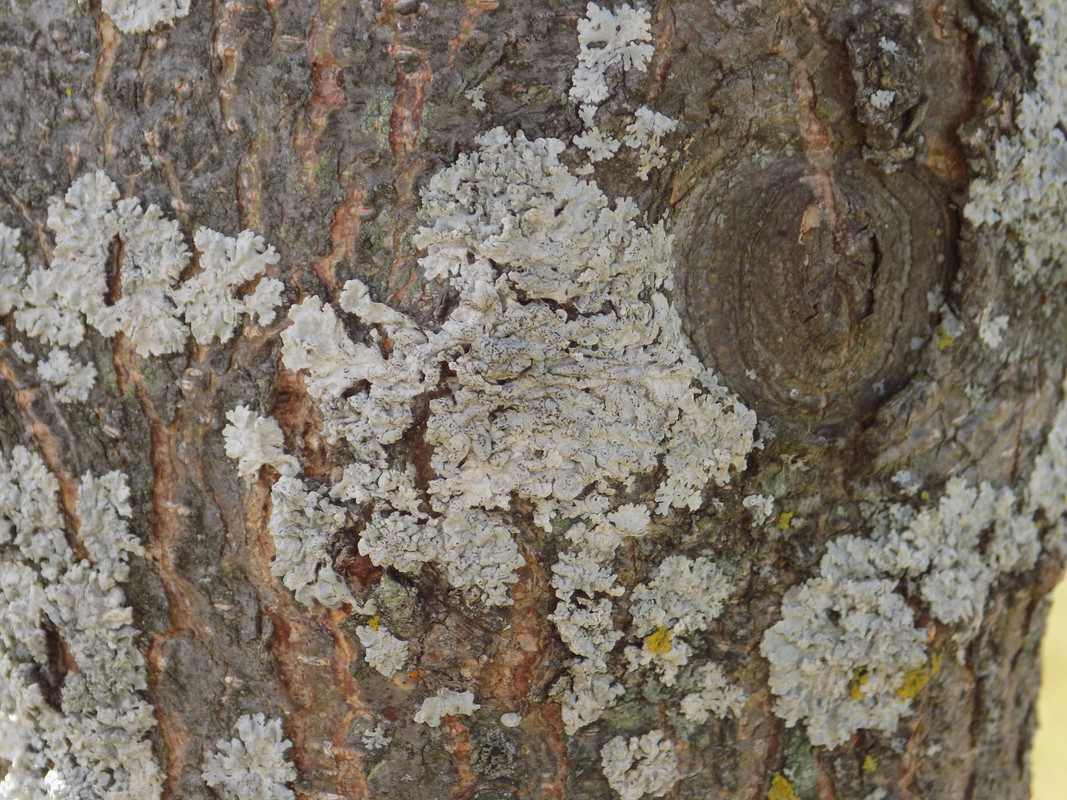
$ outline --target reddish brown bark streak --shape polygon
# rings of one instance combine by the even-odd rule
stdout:
[[[345,0],[320,0],[308,39],[307,50],[311,66],[312,96],[307,105],[306,121],[295,136],[294,145],[300,159],[298,175],[310,194],[317,193],[319,162],[319,145],[332,113],[343,106],[348,99],[344,90],[340,63],[333,49],[332,40],[347,6]]]

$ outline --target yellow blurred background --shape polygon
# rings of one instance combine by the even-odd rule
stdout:
[[[1053,603],[1042,649],[1042,685],[1038,706],[1039,727],[1031,754],[1032,774],[1032,800],[1064,800],[1067,796],[1067,581],[1062,581],[1053,593]]]

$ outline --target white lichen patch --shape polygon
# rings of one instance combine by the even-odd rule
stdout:
[[[113,19],[117,28],[124,33],[141,33],[153,30],[157,25],[170,23],[174,20],[188,15],[190,8],[190,0],[101,0],[101,10]]]
[[[638,737],[625,738],[619,735],[608,741],[601,749],[601,762],[602,770],[610,786],[622,800],[638,800],[647,795],[663,797],[681,777],[678,768],[678,759],[674,743],[666,737],[664,731],[656,729]]]
[[[269,465],[283,476],[294,477],[299,471],[299,463],[296,458],[284,452],[284,436],[277,422],[272,418],[258,415],[246,406],[240,405],[228,412],[226,416],[229,423],[223,430],[226,456],[238,461],[238,474],[250,482],[257,480],[260,468]]]
[[[873,537],[842,536],[830,541],[816,577],[788,591],[783,600],[781,621],[766,632],[760,651],[771,664],[770,685],[776,697],[776,712],[790,724],[804,719],[813,743],[836,747],[862,727],[893,731],[900,716],[907,712],[915,692],[905,690],[917,670],[927,664],[923,631],[914,627],[913,615],[900,590],[924,601],[933,617],[955,627],[959,659],[981,622],[990,589],[999,576],[1033,568],[1041,547],[1032,512],[1023,509],[1011,489],[994,490],[987,482],[973,488],[961,478],[953,478],[936,504],[917,511],[908,506],[890,505],[877,510]]]
[[[946,623],[965,626],[960,639],[965,640],[980,624],[989,589],[998,575],[1032,568],[1041,549],[1037,529],[1031,518],[1019,512],[1014,494],[1010,489],[995,490],[986,482],[976,488],[955,477],[946,485],[944,494],[936,506],[922,510],[902,530],[890,530],[877,537],[870,558],[880,573],[889,576],[907,576],[918,588],[920,596],[928,603],[934,616]]]
[[[94,364],[76,362],[67,350],[57,348],[50,351],[48,358],[38,364],[38,376],[51,386],[57,401],[64,403],[85,402],[96,380],[97,372]]]
[[[1067,4],[1062,0],[1024,0],[1020,4],[1031,44],[1038,52],[1034,88],[1016,99],[1014,107],[1014,136],[1001,138],[996,144],[996,174],[993,178],[971,181],[969,201],[964,209],[964,216],[974,226],[997,226],[1013,231],[1022,245],[1021,257],[1014,265],[1015,278],[1020,281],[1045,275],[1060,275],[1064,266],[1061,223],[1067,204],[1067,140],[1062,125],[1067,118],[1067,91],[1061,78],[1067,68],[1067,54],[1062,45],[1067,36]]]
[[[165,218],[159,208],[153,204],[143,211],[137,198],[119,200],[116,211],[107,216],[123,244],[121,267],[122,296],[106,306],[96,296],[85,314],[88,322],[104,336],[113,336],[120,332],[128,337],[139,354],[156,356],[179,351],[183,348],[188,334],[173,296],[173,285],[188,262],[189,254],[176,221]],[[92,265],[99,281],[103,282],[103,263]]]
[[[392,678],[395,673],[402,669],[409,656],[409,646],[407,642],[394,636],[379,625],[365,625],[356,627],[356,634],[364,648],[364,655],[367,663],[385,677]]]
[[[1067,512],[1067,402],[1063,402],[1055,416],[1044,446],[1036,461],[1028,482],[1026,510],[1030,516],[1039,509],[1044,509],[1046,516],[1052,520],[1058,519]],[[1067,384],[1063,390],[1067,394]]]
[[[583,659],[587,668],[593,672],[607,672],[606,658],[622,635],[615,627],[611,614],[613,606],[608,599],[594,600],[578,598],[568,604],[560,603],[549,618],[555,625],[564,644],[576,655]]]
[[[577,591],[592,596],[599,593],[615,596],[621,595],[625,589],[616,583],[616,574],[612,572],[609,564],[596,558],[595,554],[583,549],[562,552],[552,568],[552,585],[558,598],[567,604]]]
[[[552,696],[560,704],[564,728],[568,735],[573,735],[582,728],[597,721],[606,710],[615,704],[620,697],[624,695],[625,690],[605,672],[598,672],[584,662],[571,666],[569,674],[553,685]]]
[[[70,186],[62,202],[53,202],[48,210],[47,225],[56,237],[50,268],[30,270],[20,297],[14,301],[14,320],[19,330],[50,345],[75,346],[81,342],[85,333],[84,315],[92,314],[102,308],[106,287],[104,264],[107,258],[109,245],[116,233],[113,205],[118,196],[117,186],[99,171],[81,177]]]
[[[482,706],[474,702],[474,694],[470,691],[459,692],[446,688],[442,688],[422,702],[421,706],[414,716],[414,721],[434,728],[439,727],[446,716],[469,716]]]
[[[895,582],[887,580],[837,580],[819,577],[789,590],[782,601],[782,619],[766,632],[760,650],[771,666],[769,684],[775,696],[775,713],[790,725],[804,719],[810,740],[816,745],[833,747],[844,743],[861,727],[893,732],[900,716],[908,710],[911,702],[897,694],[908,673],[925,663],[925,632],[915,627],[913,615],[903,598],[894,592]]]
[[[460,296],[460,306],[428,345],[440,353],[446,344],[455,378],[451,397],[432,402],[428,438],[435,446],[433,467],[442,478],[430,489],[437,506],[504,506],[511,491],[559,513],[567,513],[582,492],[592,486],[610,496],[616,483],[629,484],[664,460],[668,474],[658,494],[659,511],[700,505],[690,495],[712,480],[722,485],[751,449],[755,417],[706,373],[689,349],[676,311],[660,290],[671,287],[671,242],[659,224],[646,228],[636,224],[637,208],[624,198],[613,209],[598,188],[574,177],[559,163],[560,141],[511,138],[499,129],[481,137],[478,150],[433,178],[422,211],[434,225],[422,228],[415,242],[429,251],[421,262],[430,275],[449,275]],[[690,428],[701,429],[702,447],[693,447]],[[483,453],[483,432],[491,432],[490,448]],[[574,306],[573,318],[558,305]]]
[[[621,146],[619,140],[601,130],[596,125],[584,128],[583,132],[574,136],[571,142],[578,148],[585,151],[590,164],[611,158],[617,153]],[[593,171],[589,168],[584,170],[584,175]]]
[[[79,519],[78,535],[90,558],[111,581],[122,583],[128,579],[128,555],[144,556],[144,546],[129,530],[124,521],[131,517],[130,492],[125,474],[113,470],[97,479],[87,472],[81,480],[75,509]]]
[[[361,534],[358,552],[369,557],[375,564],[390,565],[403,572],[416,574],[423,564],[434,563],[441,568],[447,581],[471,599],[490,605],[504,605],[509,603],[508,588],[515,580],[514,571],[525,564],[512,537],[511,528],[498,519],[478,509],[470,509],[435,519],[398,513],[386,515],[376,510]]]
[[[145,661],[135,642],[138,636],[121,587],[129,576],[128,557],[144,551],[129,529],[129,492],[124,475],[114,472],[98,477],[84,475],[76,496],[77,534],[89,557],[79,561],[69,546],[58,502],[59,485],[39,457],[22,447],[14,447],[9,460],[0,461],[0,758],[9,763],[0,785],[0,796],[43,800],[56,797],[130,799],[159,797],[163,781],[147,737],[156,724],[152,709],[140,695],[147,685]],[[68,669],[57,700],[46,700],[40,677],[53,667],[46,628],[64,649]]]
[[[982,311],[977,321],[979,338],[987,347],[994,349],[1000,346],[1003,336],[1009,325],[1010,319],[1009,315],[1002,315],[994,316],[993,304],[991,301]]]
[[[201,270],[181,284],[173,293],[174,299],[183,309],[194,339],[203,346],[217,340],[223,344],[230,339],[241,315],[246,313],[258,317],[259,324],[268,324],[274,320],[282,289],[281,281],[263,278],[245,300],[237,298],[234,293],[242,285],[258,278],[279,260],[279,255],[262,238],[246,230],[233,239],[211,229],[201,227],[195,234],[194,243],[200,252],[199,263]]]
[[[650,169],[666,166],[667,161],[667,149],[663,142],[663,137],[676,129],[678,122],[645,106],[640,106],[635,113],[635,119],[626,129],[623,142],[639,154],[638,177],[642,180],[647,180]]]
[[[477,86],[469,89],[464,93],[465,98],[470,102],[472,107],[477,111],[482,112],[487,110],[488,106],[486,102],[484,88]]]
[[[494,130],[477,138],[475,149],[432,177],[423,194],[420,229],[412,242],[426,253],[418,260],[428,280],[448,280],[456,305],[441,323],[430,328],[373,299],[366,284],[349,280],[335,306],[311,296],[289,309],[281,356],[289,369],[300,372],[321,413],[326,441],[351,459],[327,493],[355,519],[364,519],[358,550],[375,564],[415,575],[428,565],[470,601],[503,606],[525,560],[516,541],[513,515],[518,507],[531,508],[535,525],[567,536],[550,577],[559,602],[550,617],[574,658],[554,688],[568,734],[593,721],[625,691],[611,675],[621,665],[614,647],[627,633],[615,628],[615,599],[625,594],[614,567],[617,548],[627,537],[649,536],[653,517],[700,508],[708,483],[723,485],[744,466],[754,444],[755,416],[695,359],[670,298],[673,267],[670,238],[661,224],[647,224],[629,197],[611,202],[595,184],[579,178],[560,161],[565,143]],[[572,90],[594,159],[620,149],[597,132],[594,120],[612,74],[646,70],[652,51],[649,13],[625,5],[611,12],[591,3],[579,27],[581,57]],[[720,584],[706,559],[691,561],[673,594],[664,586],[646,587],[638,597],[641,632],[661,616],[675,646],[652,650],[657,668],[667,676],[686,663],[691,648],[682,638],[702,629],[721,609]],[[644,174],[664,156],[662,139],[676,123],[644,107],[628,130],[629,143],[648,159]],[[298,559],[278,556],[275,574],[301,569],[310,574],[288,584],[306,586],[311,573]],[[641,478],[660,476],[655,489],[635,498]],[[711,594],[690,592],[695,580],[711,580]],[[415,467],[418,454],[429,454],[428,469]]]
[[[660,628],[668,629],[675,636],[685,636],[705,629],[721,613],[724,600],[731,594],[732,587],[716,565],[706,557],[691,559],[683,555],[666,557],[656,569],[651,580],[636,587],[631,594],[630,612],[633,618],[633,635],[645,636]]]
[[[588,3],[586,16],[578,22],[580,52],[578,64],[573,74],[569,98],[577,104],[583,130],[572,138],[572,144],[585,154],[587,162],[576,168],[575,173],[583,175],[593,174],[595,163],[613,158],[624,143],[637,154],[637,177],[646,181],[651,169],[666,166],[667,150],[662,138],[675,130],[678,121],[644,106],[638,107],[626,127],[621,141],[600,128],[596,121],[600,105],[611,96],[607,77],[610,72],[647,71],[653,49],[649,11],[624,5],[615,11],[601,8],[594,3]]]
[[[611,520],[603,518],[599,514],[591,515],[591,521],[596,520],[595,527],[589,528],[585,523],[576,523],[566,530],[565,535],[571,544],[571,548],[560,553],[557,561],[552,567],[552,585],[559,600],[569,604],[574,594],[580,592],[591,598],[599,594],[617,596],[623,593],[624,588],[616,583],[616,575],[611,568],[617,548],[623,541],[623,532],[627,526],[631,535],[637,535],[647,527],[647,509],[643,509],[644,513],[629,511],[634,506],[626,506],[609,516],[625,527],[613,524]]]
[[[886,111],[891,108],[896,97],[896,91],[882,89],[874,92],[870,95],[869,102],[874,108],[880,111]]]
[[[361,736],[361,743],[365,750],[375,750],[384,749],[388,747],[392,739],[384,723],[380,722],[364,731]]]
[[[21,231],[17,229],[10,228],[0,223],[0,315],[10,314],[21,301],[21,289],[25,279],[26,264],[24,258],[18,249]]]
[[[752,515],[752,523],[754,527],[761,525],[771,518],[773,514],[775,501],[773,497],[760,494],[753,494],[745,497],[742,502],[743,507],[749,510]]]
[[[675,685],[679,669],[688,663],[692,650],[687,642],[675,639],[668,629],[661,629],[652,634],[639,646],[627,646],[624,651],[630,671],[635,672],[643,668],[652,667],[659,675],[659,680],[666,686],[671,687]]]
[[[644,639],[641,645],[627,647],[625,652],[632,670],[652,664],[661,674],[662,683],[669,686],[674,685],[678,670],[688,662],[691,650],[684,638],[705,629],[721,614],[724,599],[729,596],[732,588],[719,569],[706,556],[693,559],[680,555],[666,557],[656,569],[651,580],[634,588],[631,594],[630,611],[633,621],[629,635]]]
[[[686,719],[694,724],[703,724],[711,716],[722,718],[729,716],[739,717],[747,700],[745,692],[739,687],[729,683],[721,667],[713,663],[706,663],[696,669],[693,678],[695,690],[682,698],[679,708]]]
[[[506,591],[522,561],[504,514],[516,496],[536,505],[538,520],[548,528],[553,518],[586,513],[590,490],[605,499],[604,511],[639,517],[624,524],[645,529],[649,513],[623,503],[612,509],[610,496],[663,465],[667,474],[656,495],[658,513],[699,506],[707,482],[725,483],[753,446],[754,416],[708,374],[689,350],[677,313],[662,291],[670,287],[671,244],[661,225],[639,226],[636,206],[623,199],[613,208],[598,188],[571,175],[558,159],[563,142],[512,137],[498,129],[478,139],[478,149],[433,177],[424,195],[422,227],[414,242],[428,252],[420,261],[429,278],[448,277],[459,296],[458,306],[438,329],[425,329],[383,304],[372,302],[363,283],[347,284],[340,306],[373,328],[367,345],[351,341],[333,308],[312,297],[290,309],[291,326],[283,334],[283,358],[288,368],[306,371],[308,389],[321,403],[326,434],[334,443],[346,442],[358,461],[345,471],[345,488],[334,496],[375,502],[374,512],[360,538],[360,552],[379,564],[414,573],[425,563],[438,564],[448,581],[473,599],[492,604],[508,603]],[[436,478],[420,488],[409,465],[384,450],[414,426],[413,401],[446,390],[431,400],[423,438],[432,448],[431,466]],[[570,579],[560,569],[558,579],[610,589],[610,571],[586,581],[577,558]],[[388,355],[376,344],[379,326],[394,344]],[[386,476],[394,489],[386,493],[377,483]]]
[[[310,489],[297,478],[283,475],[272,487],[271,496],[272,509],[267,527],[275,542],[275,553],[270,569],[294,595],[297,601],[309,607],[317,603],[327,607],[337,607],[345,603],[357,605],[343,579],[334,570],[329,548],[335,536],[349,517],[344,509],[329,502],[322,491]]]
[[[13,310],[17,329],[49,345],[72,347],[83,341],[87,324],[108,338],[123,333],[141,356],[157,356],[182,351],[191,330],[197,342],[228,341],[242,314],[256,315],[262,324],[270,323],[281,300],[281,282],[262,278],[255,290],[238,299],[233,294],[237,287],[260,276],[279,256],[259,238],[247,230],[234,239],[203,228],[195,235],[202,270],[184,283],[177,282],[191,257],[176,221],[166,218],[155,204],[143,209],[137,197],[118,200],[118,188],[101,170],[78,178],[69,188],[62,201],[52,202],[46,224],[56,237],[49,267],[30,271],[17,294],[0,279],[1,308]],[[122,242],[119,281],[122,295],[106,303],[109,248],[116,236]],[[3,275],[16,274],[18,263],[3,267]]]
[[[263,713],[241,716],[234,725],[234,737],[217,741],[214,749],[204,757],[202,772],[205,783],[214,789],[226,800],[293,800],[294,792],[286,786],[297,778],[297,771],[286,757],[284,752],[291,747],[291,742],[283,738],[281,719],[275,718],[267,721]]]
[[[570,98],[578,104],[599,105],[609,97],[607,77],[610,70],[646,72],[654,50],[651,40],[650,13],[645,9],[635,9],[626,3],[614,11],[602,8],[591,1],[587,6],[586,15],[578,21],[577,29],[579,46],[578,65],[573,77]]]

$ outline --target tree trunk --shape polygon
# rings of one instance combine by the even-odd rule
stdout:
[[[1026,798],[1046,595],[1061,571],[1067,498],[1062,229],[1065,199],[1060,0],[895,2],[666,0],[601,8],[575,0],[328,0],[294,3],[12,0],[0,14],[0,375],[0,506],[0,796],[24,798],[619,798],[856,800]]]

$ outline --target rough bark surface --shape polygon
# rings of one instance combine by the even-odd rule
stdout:
[[[1026,798],[1045,597],[1061,569],[1053,558],[994,585],[981,631],[958,661],[949,628],[929,619],[930,649],[944,660],[894,735],[862,730],[840,748],[817,747],[775,716],[760,644],[787,590],[812,574],[832,537],[866,530],[865,508],[896,496],[892,476],[909,469],[934,491],[952,476],[1012,487],[1029,473],[1060,400],[1065,346],[1061,286],[1016,285],[1010,272],[1011,241],[961,223],[969,180],[993,168],[993,141],[1010,126],[1012,94],[1031,81],[1032,55],[1013,5],[992,0],[913,2],[904,16],[878,3],[664,0],[651,5],[655,52],[647,73],[628,73],[603,108],[602,129],[643,103],[681,122],[667,140],[674,157],[642,183],[624,161],[597,171],[608,195],[634,197],[651,220],[665,215],[675,239],[677,300],[696,352],[759,415],[762,445],[731,484],[709,492],[705,511],[671,516],[668,534],[626,543],[630,579],[643,578],[667,552],[699,549],[729,566],[740,586],[698,647],[713,652],[749,698],[739,719],[712,720],[678,746],[681,779],[667,797],[789,800],[776,774],[803,800],[966,800]],[[270,572],[270,468],[249,488],[223,452],[224,413],[242,403],[270,411],[312,481],[339,469],[303,383],[278,357],[285,316],[264,329],[250,324],[228,344],[143,359],[123,340],[91,335],[79,350],[101,373],[88,403],[60,406],[7,344],[0,353],[0,438],[5,456],[19,443],[39,453],[59,480],[70,518],[75,476],[117,468],[131,479],[135,531],[147,547],[125,592],[143,636],[165,798],[211,798],[201,761],[243,713],[283,717],[300,798],[611,798],[599,761],[605,741],[663,726],[674,700],[652,681],[636,686],[599,722],[568,737],[549,690],[568,655],[547,618],[554,606],[549,557],[558,548],[519,503],[511,510],[525,560],[509,606],[489,609],[463,602],[431,568],[414,580],[378,568],[357,551],[359,528],[345,529],[336,544],[335,563],[357,598],[392,580],[413,605],[387,622],[413,646],[410,667],[390,681],[367,666],[353,629],[366,619],[348,609],[305,609]],[[432,327],[455,302],[445,283],[424,280],[413,243],[422,186],[492,127],[569,140],[582,126],[568,97],[584,0],[324,0],[292,3],[194,0],[189,16],[147,34],[122,34],[96,4],[14,0],[0,11],[0,222],[22,228],[32,266],[50,257],[46,202],[85,172],[101,168],[129,195],[160,204],[190,240],[196,227],[261,233],[278,249],[287,302],[312,294],[335,301],[346,279],[361,278],[377,298]],[[971,335],[941,349],[926,346],[942,321],[926,295],[939,290],[960,319],[975,319],[994,296],[1016,310],[1002,349],[989,349]],[[445,680],[473,688],[484,713],[429,728],[410,721],[429,688]],[[805,213],[823,192],[834,195],[837,238],[825,241]],[[395,726],[388,750],[365,750],[358,733],[380,718]],[[754,528],[744,496],[774,495],[776,519]],[[900,100],[886,112],[864,99],[889,80]],[[909,56],[885,64],[878,43],[888,37]],[[522,726],[501,728],[499,713],[518,710]],[[476,110],[465,93],[482,88],[487,109]]]

